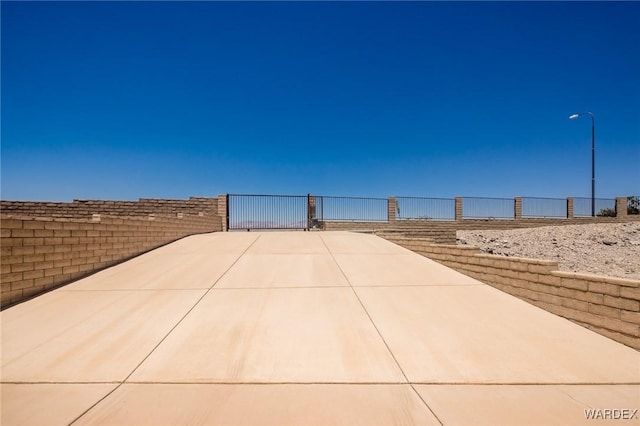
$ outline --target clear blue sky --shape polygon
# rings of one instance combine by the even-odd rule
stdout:
[[[167,2],[1,2],[2,35],[2,198],[15,200],[134,199],[141,197],[181,198],[232,193],[451,197],[590,196],[591,160],[591,123],[589,117],[567,120],[571,112],[594,111],[596,118],[596,197],[613,197],[640,193],[640,41],[640,2]]]

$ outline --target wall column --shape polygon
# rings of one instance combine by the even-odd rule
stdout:
[[[574,217],[574,198],[572,197],[568,197],[567,200],[567,218],[569,219],[573,219]]]
[[[220,216],[222,220],[222,232],[228,231],[228,194],[223,194],[218,196],[218,216]]]
[[[395,222],[396,220],[397,202],[396,197],[392,196],[388,198],[388,222]]]
[[[463,197],[456,197],[455,200],[455,220],[457,221],[462,220],[463,216]]]
[[[616,197],[616,205],[615,203],[616,217],[619,218],[626,218],[627,216],[627,209],[628,201],[627,197]]]
[[[514,219],[518,220],[522,219],[522,197],[515,197],[514,200]]]

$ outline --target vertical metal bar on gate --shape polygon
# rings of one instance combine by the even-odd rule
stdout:
[[[226,224],[226,228],[225,228],[228,233],[229,229],[229,224],[230,226],[229,219],[229,194],[226,194],[226,207],[225,205],[226,212],[225,216]]]

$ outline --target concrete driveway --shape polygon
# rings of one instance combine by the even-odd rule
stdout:
[[[615,417],[632,417],[640,405],[640,353],[377,237],[364,234],[340,232],[255,232],[196,235],[176,242],[2,312],[1,425],[183,425],[325,425],[352,424],[501,425],[640,424],[638,417],[620,423]]]

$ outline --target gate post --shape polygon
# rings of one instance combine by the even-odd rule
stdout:
[[[463,216],[463,197],[455,197],[455,213],[454,220],[457,221],[462,220]]]
[[[396,220],[397,205],[397,201],[395,196],[391,196],[389,197],[388,198],[388,211],[387,222],[395,222]]]
[[[616,217],[619,218],[627,218],[628,198],[626,197],[616,197],[615,201],[615,205]]]
[[[228,231],[229,219],[229,207],[228,198],[229,198],[228,194],[223,194],[218,196],[218,214],[221,218],[222,226],[222,231]]]
[[[316,196],[313,196],[309,194],[307,196],[307,213],[308,211],[307,218],[307,230],[311,230],[311,224],[314,223],[314,219],[317,219],[316,212]]]
[[[566,217],[569,219],[573,219],[574,217],[574,198],[572,197],[567,197],[567,213]]]

